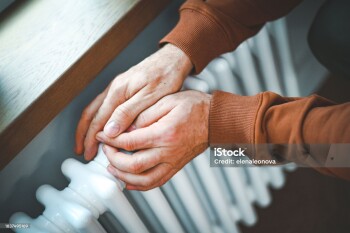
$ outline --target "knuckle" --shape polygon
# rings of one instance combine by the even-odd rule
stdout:
[[[128,107],[124,105],[119,105],[121,106],[117,107],[115,114],[116,117],[120,119],[131,119],[133,114],[132,115],[132,111]]]
[[[128,151],[134,151],[136,148],[135,144],[136,144],[134,140],[126,140],[124,143],[124,149]]]
[[[173,126],[169,126],[167,130],[168,132],[168,136],[171,137],[177,136],[177,130],[178,132],[177,127]]]
[[[152,159],[150,160],[153,164],[157,164],[162,162],[164,153],[160,152],[161,153],[153,153],[152,155]]]
[[[144,113],[142,113],[138,116],[137,123],[139,124],[138,127],[142,127],[146,125],[147,119]]]
[[[160,91],[156,90],[148,90],[148,91],[144,93],[143,99],[145,102],[154,104],[155,103],[161,98],[162,93]]]
[[[143,186],[146,186],[147,187],[152,185],[154,181],[153,180],[151,176],[149,174],[147,177],[146,175],[143,179]]]
[[[88,107],[86,108],[82,111],[81,118],[83,121],[91,121],[92,119],[92,114],[90,112]]]
[[[91,123],[90,127],[96,130],[98,130],[102,129],[102,127],[105,122],[103,119],[103,117],[104,113],[102,109],[99,109],[94,116],[91,122]]]
[[[150,80],[147,85],[146,91],[147,89],[148,94],[155,94],[154,90],[157,90],[158,89],[160,85],[159,86],[160,81],[156,80]]]
[[[127,92],[128,84],[127,79],[124,78],[124,76],[118,76],[117,78],[112,81],[112,84],[109,91],[109,97],[111,96],[115,96],[113,95],[118,94],[118,98],[123,98],[121,99],[127,100],[128,94],[127,96]]]
[[[131,172],[136,174],[141,172],[142,170],[143,165],[141,160],[135,157],[135,159],[133,161],[130,166],[130,170]]]
[[[132,84],[134,83],[126,83],[123,88],[123,92],[122,90],[123,95],[122,95],[125,101],[129,99],[134,95],[135,91],[135,85]]]
[[[114,91],[119,88],[119,87],[123,80],[124,75],[122,74],[118,75],[117,77],[112,80],[110,88],[111,91]]]
[[[115,173],[115,177],[121,180],[126,181],[126,177],[125,173],[118,171]]]
[[[106,96],[103,101],[100,108],[97,111],[95,116],[98,116],[104,113],[110,111],[114,103],[113,98],[110,96]]]
[[[94,118],[91,123],[90,125],[90,129],[94,132],[96,132],[100,130],[101,128],[102,130],[101,124],[102,123],[98,121],[97,118]]]
[[[178,130],[177,128],[173,126],[170,126],[166,128],[162,135],[163,135],[163,140],[164,138],[165,142],[171,143],[175,142],[178,138]]]
[[[167,182],[168,179],[166,177],[162,177],[164,178],[161,178],[157,185],[157,187],[159,187],[163,185]]]

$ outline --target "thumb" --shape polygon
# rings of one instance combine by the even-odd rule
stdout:
[[[129,99],[117,107],[112,114],[104,128],[104,133],[109,137],[113,138],[117,136],[125,131],[130,128],[130,126],[139,114],[141,112],[148,107],[154,103],[157,99],[153,100],[144,96],[146,95],[145,91],[141,90]]]

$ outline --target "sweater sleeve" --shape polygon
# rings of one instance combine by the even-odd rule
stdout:
[[[243,41],[257,33],[264,24],[268,21],[274,20],[285,15],[298,4],[302,0],[210,0],[206,1],[202,0],[189,0],[184,3],[180,9],[180,20],[174,29],[160,41],[161,45],[165,43],[171,43],[177,46],[189,56],[195,68],[195,73],[199,73],[211,60],[223,53],[232,51]]]
[[[313,167],[323,173],[333,175],[350,180],[350,173],[349,164],[345,164],[344,168],[326,166],[327,159],[332,151],[332,146],[345,144],[350,146],[350,103],[341,104],[337,104],[322,97],[315,95],[303,98],[297,98],[283,97],[271,92],[264,92],[254,96],[241,96],[224,92],[218,91],[213,94],[210,110],[209,121],[209,141],[210,145],[226,144],[239,144],[252,145],[255,149],[251,150],[252,154],[249,156],[256,159],[267,158],[271,159],[277,156],[284,161],[289,162],[294,162]],[[265,145],[270,144],[275,145],[273,153],[266,153],[266,151],[259,151],[259,145]],[[333,153],[332,159],[337,157],[337,153]],[[346,151],[345,156],[350,156]]]

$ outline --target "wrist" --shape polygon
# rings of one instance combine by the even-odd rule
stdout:
[[[212,99],[212,95],[210,94],[205,94],[205,112],[204,114],[206,118],[205,120],[206,124],[205,125],[206,129],[205,133],[206,137],[206,145],[209,146],[209,134],[210,126],[209,128],[210,115],[209,117],[211,104]]]
[[[162,47],[161,52],[163,52],[169,55],[171,60],[175,64],[177,69],[182,72],[183,72],[184,76],[186,76],[192,71],[194,67],[193,64],[187,54],[182,51],[181,49],[174,45],[170,43],[168,43]]]

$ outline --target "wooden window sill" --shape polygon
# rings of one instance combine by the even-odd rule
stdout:
[[[38,0],[36,1],[19,1],[1,14],[0,21],[0,170],[4,167],[76,96],[80,93],[109,62],[120,53],[137,34],[160,13],[170,0],[70,0],[56,1]]]

